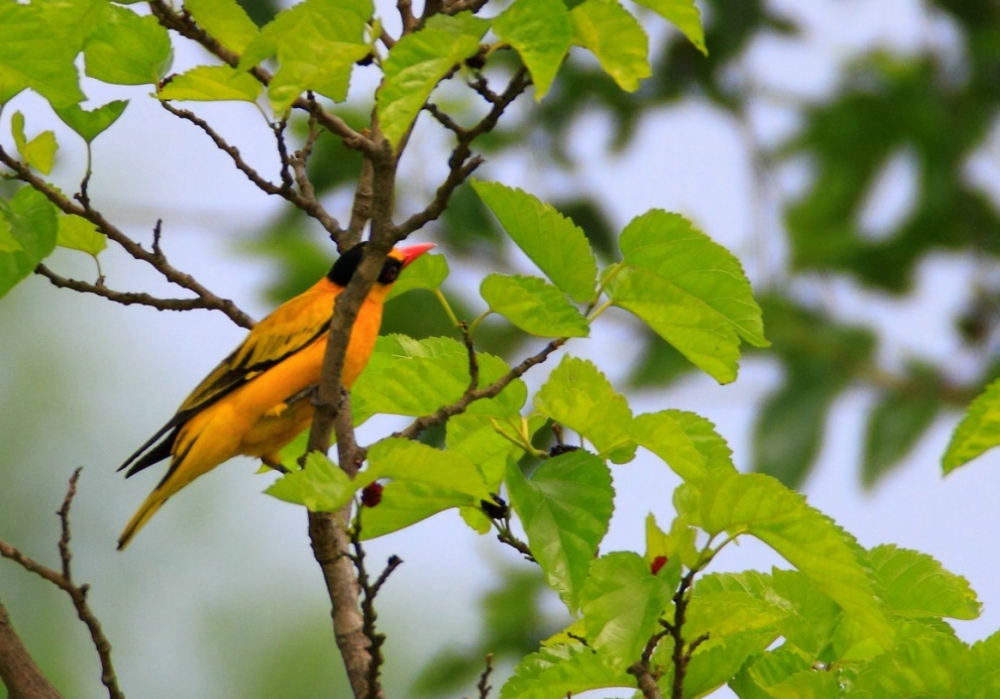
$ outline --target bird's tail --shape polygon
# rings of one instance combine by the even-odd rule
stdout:
[[[122,551],[138,532],[157,511],[167,499],[170,493],[163,488],[162,485],[153,490],[127,524],[118,540],[117,549]]]

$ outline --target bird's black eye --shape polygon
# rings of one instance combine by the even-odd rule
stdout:
[[[403,266],[401,261],[393,258],[387,258],[377,281],[382,284],[391,284],[398,278]]]

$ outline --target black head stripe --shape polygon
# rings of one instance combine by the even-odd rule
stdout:
[[[346,287],[360,263],[367,243],[363,242],[350,249],[337,260],[327,275],[328,280],[341,287]],[[383,268],[377,281],[382,284],[391,284],[397,279],[403,266],[401,261],[391,257],[386,259]]]

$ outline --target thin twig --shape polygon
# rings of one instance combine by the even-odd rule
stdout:
[[[341,229],[337,220],[328,213],[316,197],[310,185],[308,192],[295,191],[289,170],[290,164],[283,136],[283,126],[277,125],[273,127],[282,164],[281,176],[283,183],[280,187],[263,177],[244,160],[238,148],[230,144],[203,119],[186,109],[179,109],[165,101],[160,101],[161,106],[170,113],[193,124],[203,131],[212,140],[216,147],[228,155],[236,167],[259,189],[267,194],[283,198],[316,220],[333,236],[341,235]]]
[[[167,299],[156,297],[144,292],[124,292],[113,290],[100,283],[94,284],[61,276],[53,272],[43,264],[39,264],[33,272],[45,277],[56,287],[70,289],[78,292],[94,294],[123,305],[145,305],[159,310],[182,311],[203,309],[213,310],[202,298],[176,299]]]
[[[488,682],[493,670],[492,662],[493,658],[492,653],[488,653],[485,657],[485,667],[481,674],[477,685],[478,695],[478,699],[488,699],[488,696],[492,688]]]
[[[119,687],[111,656],[112,648],[98,620],[87,603],[88,584],[76,585],[70,574],[71,566],[69,511],[81,470],[77,467],[70,479],[68,490],[58,514],[61,521],[61,536],[59,542],[59,547],[62,573],[41,564],[25,555],[18,549],[0,539],[0,555],[16,563],[26,570],[39,576],[57,586],[68,594],[77,612],[78,617],[86,626],[99,657],[102,669],[101,679],[108,692],[109,699],[125,699]]]
[[[465,130],[434,106],[427,106],[426,109],[440,121],[444,119],[451,124],[445,126],[456,134],[457,143],[449,159],[449,171],[446,178],[437,189],[433,200],[422,210],[412,215],[395,229],[396,240],[400,240],[437,218],[444,212],[454,191],[468,178],[483,161],[480,157],[472,155],[471,144],[476,138],[493,130],[506,109],[532,82],[526,69],[522,68],[511,80],[502,95],[493,95],[492,108],[475,126]],[[484,90],[488,90],[485,79],[480,77]]]
[[[106,219],[101,213],[88,204],[82,205],[71,200],[57,188],[38,176],[25,164],[13,157],[0,146],[0,162],[14,171],[16,177],[43,195],[60,210],[65,213],[79,216],[89,221],[110,240],[116,243],[135,259],[147,263],[155,269],[168,281],[192,292],[202,300],[203,308],[221,311],[240,327],[249,328],[253,326],[253,319],[241,310],[230,300],[218,297],[191,276],[174,268],[158,248],[151,252],[132,239]]]
[[[451,417],[463,413],[473,402],[494,397],[515,380],[519,378],[532,367],[543,362],[554,352],[565,344],[568,338],[558,338],[549,343],[539,352],[521,362],[491,384],[480,389],[468,391],[454,403],[439,408],[435,413],[419,417],[403,430],[396,433],[392,436],[415,440],[424,430],[442,423]]]

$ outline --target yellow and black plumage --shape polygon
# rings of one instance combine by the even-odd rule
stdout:
[[[169,457],[171,461],[166,475],[135,513],[117,542],[122,550],[167,499],[196,478],[237,455],[257,457],[269,465],[280,464],[279,451],[310,425],[313,417],[312,390],[319,381],[335,297],[344,289],[360,263],[364,247],[363,243],[342,254],[328,274],[309,289],[278,307],[251,330],[246,339],[195,388],[170,420],[122,464],[127,477]],[[364,368],[374,348],[381,321],[383,303],[401,270],[434,245],[422,244],[391,250],[379,277],[359,311],[348,346],[341,383],[349,388]]]

